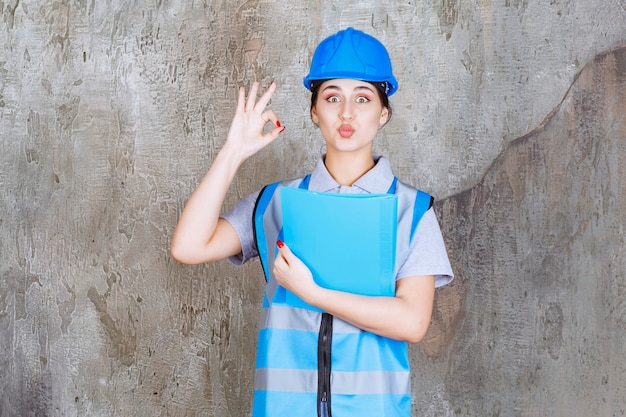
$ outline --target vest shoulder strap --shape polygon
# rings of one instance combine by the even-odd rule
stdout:
[[[269,184],[262,188],[257,198],[253,212],[252,224],[253,226],[253,236],[257,246],[257,249],[266,280],[267,282],[269,279],[269,274],[268,265],[266,265],[268,252],[267,242],[264,238],[260,238],[259,233],[263,231],[263,216],[270,202],[275,191],[281,183],[277,182],[275,183]]]
[[[434,198],[427,193],[421,190],[417,190],[414,205],[413,216],[412,220],[410,238],[410,242],[412,242],[415,232],[420,221],[423,216],[432,206],[434,202]]]
[[[269,184],[262,188],[258,196],[254,206],[252,222],[253,228],[253,238],[256,243],[259,256],[266,280],[267,282],[269,279],[269,267],[267,264],[269,250],[267,242],[263,234],[263,221],[265,212],[268,206],[271,201],[276,190],[280,185],[293,183],[293,181],[281,181]],[[300,183],[299,188],[304,189],[308,189],[308,185],[310,180],[311,174],[305,176]]]

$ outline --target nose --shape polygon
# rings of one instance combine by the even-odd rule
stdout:
[[[352,103],[349,101],[345,101],[347,102],[344,102],[339,115],[340,119],[344,121],[348,120],[352,120],[354,117],[354,109]]]

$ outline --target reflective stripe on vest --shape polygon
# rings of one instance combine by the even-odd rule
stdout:
[[[280,236],[282,225],[282,214],[279,188],[285,186],[307,188],[306,180],[299,179],[269,185],[260,193],[255,210],[254,226],[257,245],[267,282],[258,342],[253,417],[269,417],[289,415],[314,415],[317,409],[318,369],[318,336],[322,313],[311,310],[291,307],[285,303],[286,290],[278,284],[272,273],[274,261],[277,251],[275,243]],[[334,318],[332,333],[331,412],[341,415],[350,409],[350,415],[409,416],[411,411],[409,362],[406,343],[366,332],[338,318]],[[420,218],[431,205],[432,197],[394,179],[395,193],[398,197],[398,222],[396,252],[396,273],[407,257],[410,243]]]
[[[336,395],[340,394],[353,395],[382,394],[410,394],[410,386],[407,382],[406,372],[363,371],[351,372],[333,371],[332,378],[332,393]],[[271,371],[272,375],[266,375],[270,371],[266,368],[257,370],[259,378],[263,383],[255,387],[256,390],[290,392],[304,392],[315,393],[317,389],[317,370],[287,369],[275,369]]]

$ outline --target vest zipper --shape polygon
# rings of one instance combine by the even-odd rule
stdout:
[[[317,405],[318,417],[332,417],[330,400],[331,396],[330,378],[331,374],[332,333],[333,323],[333,316],[327,313],[322,313],[321,321],[318,339],[318,400]]]

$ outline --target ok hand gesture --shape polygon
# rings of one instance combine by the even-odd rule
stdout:
[[[242,161],[246,159],[254,154],[277,138],[280,133],[284,131],[285,127],[281,125],[274,111],[265,109],[268,103],[276,89],[276,85],[273,81],[266,92],[257,100],[257,93],[259,88],[259,84],[256,80],[250,89],[248,97],[246,100],[244,87],[239,87],[238,101],[234,117],[229,130],[225,146],[231,151],[236,153]],[[276,127],[267,133],[263,132],[265,125],[270,122]]]

